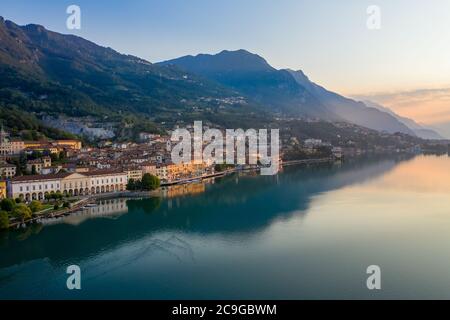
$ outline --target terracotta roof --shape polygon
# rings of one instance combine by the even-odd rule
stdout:
[[[81,173],[84,175],[89,176],[105,175],[120,174],[127,174],[122,171],[123,170],[115,169],[108,169],[104,170],[98,170]]]
[[[62,179],[74,173],[56,173],[58,174],[38,175],[33,175],[21,176],[15,177],[10,180],[13,182],[31,181],[44,180],[51,180]]]

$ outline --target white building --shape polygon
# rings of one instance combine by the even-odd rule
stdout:
[[[127,173],[120,170],[100,170],[79,174],[89,177],[90,181],[90,193],[92,194],[96,193],[113,192],[122,191],[126,190],[126,186],[128,181]]]
[[[19,198],[28,200],[35,199],[43,199],[45,194],[46,193],[57,192],[57,191],[61,192],[61,180],[70,174],[65,173],[60,175],[44,175],[22,176],[13,178],[12,180],[8,182],[8,195],[12,198]]]
[[[115,170],[100,170],[96,171],[81,173],[63,173],[43,175],[23,176],[13,178],[8,183],[8,195],[12,198],[19,198],[27,200],[31,200],[36,199],[40,200],[44,199],[46,194],[59,192],[65,195],[74,196],[81,196],[100,193],[115,192],[124,191],[128,182],[127,173]]]

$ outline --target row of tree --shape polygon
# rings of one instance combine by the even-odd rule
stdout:
[[[34,200],[27,205],[21,202],[20,199],[13,200],[9,198],[7,198],[0,201],[0,229],[5,229],[9,227],[10,220],[13,218],[19,219],[22,222],[31,219],[33,215],[43,210],[44,206],[40,201]],[[66,201],[59,201],[63,197],[61,193],[51,193],[53,194],[48,194],[49,198],[55,199],[53,210],[59,210],[61,207],[66,208],[70,208],[70,202]]]
[[[0,229],[4,229],[9,227],[9,222],[11,218],[15,218],[21,220],[22,222],[31,219],[33,214],[42,210],[43,206],[38,200],[34,200],[28,205],[24,204],[19,201],[15,201],[11,199],[7,198],[0,201]]]

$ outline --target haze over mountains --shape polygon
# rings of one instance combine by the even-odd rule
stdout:
[[[348,122],[376,130],[391,133],[399,132],[414,135],[420,133],[418,128],[413,129],[394,115],[379,108],[367,107],[364,103],[343,97],[312,82],[300,71],[275,69],[262,57],[244,50],[223,51],[215,55],[204,54],[189,56],[154,64],[137,57],[122,54],[73,35],[63,35],[33,24],[21,26],[0,17],[0,113],[9,114],[12,110],[20,116],[21,112],[41,114],[102,117],[108,121],[112,119],[127,119],[123,126],[136,127],[140,130],[148,130],[153,124],[180,119],[188,121],[204,119],[223,125],[239,127],[250,119],[268,123],[276,118],[313,118],[327,121]],[[6,119],[10,124],[15,120]]]
[[[418,124],[417,122],[409,118],[400,116],[388,108],[374,102],[365,100],[364,104],[368,106],[390,114],[396,118],[405,125],[409,128],[419,137],[425,139],[430,139],[435,140],[446,139],[434,130],[423,125]]]
[[[337,115],[330,111],[303,87],[298,84],[287,70],[277,70],[271,66],[261,57],[244,50],[230,51],[225,50],[215,55],[201,54],[194,56],[187,56],[157,64],[164,66],[176,66],[185,71],[205,77],[239,92],[266,107],[268,111],[290,116],[297,116],[312,117],[327,120],[343,120]]]
[[[158,63],[160,65],[173,65],[189,72],[203,76],[229,87],[262,103],[266,103],[274,110],[286,115],[299,115],[309,117],[315,117],[326,120],[345,121],[379,131],[385,131],[391,133],[400,132],[415,135],[414,131],[389,113],[367,106],[363,103],[344,97],[328,90],[310,81],[302,71],[284,70],[278,70],[272,67],[261,57],[244,50],[230,51],[226,50],[214,55],[202,54],[195,56],[187,56]]]

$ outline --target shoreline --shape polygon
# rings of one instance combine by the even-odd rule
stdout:
[[[7,230],[25,228],[32,224],[40,223],[41,219],[61,218],[79,210],[86,205],[94,203],[102,199],[123,198],[148,198],[160,196],[162,190],[161,188],[198,182],[200,182],[206,179],[222,177],[235,173],[242,172],[257,172],[262,168],[258,166],[257,167],[241,168],[234,168],[211,174],[195,177],[187,178],[169,182],[162,183],[158,189],[150,191],[125,191],[109,193],[103,193],[91,195],[80,199],[72,204],[71,208],[66,208],[59,211],[40,215],[24,222],[12,222]],[[316,159],[293,160],[281,162],[280,167],[304,164],[326,163],[336,161],[334,158],[320,158]]]

